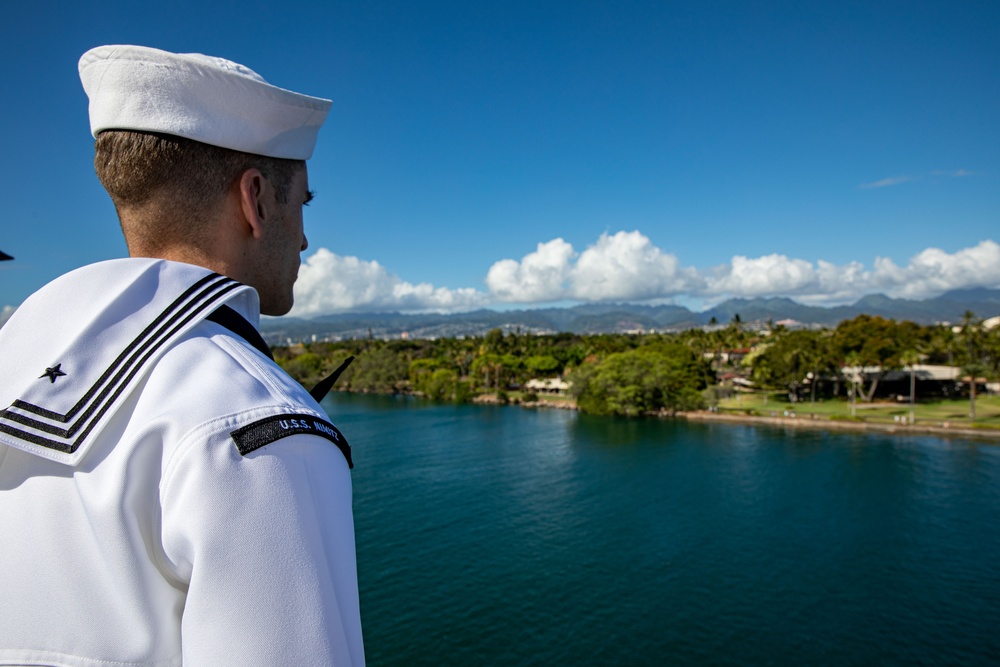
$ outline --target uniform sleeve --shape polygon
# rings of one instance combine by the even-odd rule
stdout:
[[[307,433],[288,436],[241,456],[227,427],[209,434],[195,433],[185,441],[168,464],[161,487],[161,527],[163,551],[172,575],[189,587],[181,616],[183,662],[186,667],[229,665],[364,665],[359,607],[350,474],[344,455],[328,440]]]

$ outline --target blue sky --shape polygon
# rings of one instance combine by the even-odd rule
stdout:
[[[819,305],[850,302],[869,292],[921,299],[960,287],[1000,287],[1000,9],[996,2],[328,2],[236,3],[180,0],[167,3],[36,2],[6,4],[0,34],[4,96],[0,119],[7,132],[0,171],[6,190],[0,248],[17,259],[0,265],[0,307],[9,311],[45,282],[74,267],[126,254],[112,206],[93,174],[86,101],[75,66],[83,51],[100,44],[129,43],[222,56],[248,65],[275,85],[334,100],[309,168],[317,198],[305,213],[309,246],[296,290],[298,315],[353,310],[504,308],[599,300],[708,305],[731,296],[784,296]]]

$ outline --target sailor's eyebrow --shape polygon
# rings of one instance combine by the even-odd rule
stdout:
[[[315,194],[316,194],[314,190],[308,190],[306,196],[306,197],[303,202],[303,205],[307,205],[315,198]]]

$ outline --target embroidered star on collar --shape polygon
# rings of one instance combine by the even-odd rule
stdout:
[[[49,378],[51,383],[55,382],[57,377],[66,375],[66,373],[60,370],[61,362],[50,368],[46,368],[44,373],[38,379]]]

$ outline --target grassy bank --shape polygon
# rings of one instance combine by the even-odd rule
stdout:
[[[853,409],[849,402],[843,399],[808,402],[788,403],[786,394],[742,394],[736,397],[720,400],[717,411],[721,414],[774,417],[792,416],[793,412],[796,418],[837,420],[890,425],[904,421],[909,422],[911,411],[909,403],[884,402],[868,403],[857,402]],[[968,399],[942,400],[919,402],[912,408],[915,425],[984,429],[1000,429],[1000,396],[983,396],[976,399],[976,420],[970,418],[970,403]]]

